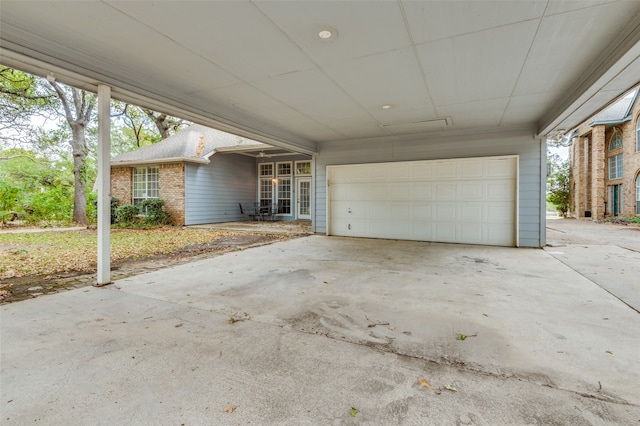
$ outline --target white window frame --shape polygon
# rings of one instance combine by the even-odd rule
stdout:
[[[609,142],[608,149],[609,151],[613,151],[619,149],[623,147],[623,140],[622,133],[618,130],[616,130],[611,137]]]
[[[274,163],[272,162],[265,162],[261,163],[258,163],[258,177],[261,178],[273,178],[274,174]],[[267,171],[269,165],[270,167],[270,172],[268,169]]]
[[[640,152],[640,115],[639,115],[636,121],[636,152]]]
[[[292,176],[292,163],[291,161],[287,161],[285,162],[276,162],[276,167],[275,165],[276,172],[276,176],[279,177],[285,177]],[[288,166],[288,173],[285,171],[281,172],[280,168],[282,167],[280,166]]]
[[[610,180],[623,179],[623,154],[622,153],[608,157],[608,179]]]
[[[137,205],[147,199],[155,198],[159,198],[159,166],[152,166],[150,167],[134,167],[132,177],[132,204]],[[144,188],[139,188],[135,186],[139,183],[143,183]],[[137,180],[137,176],[144,176],[144,180]]]
[[[292,188],[293,180],[293,164],[290,160],[285,162],[277,162],[275,168],[277,174],[276,175],[274,195],[274,203],[278,208],[278,216],[293,216],[293,186]],[[288,212],[279,213],[281,201],[288,201]],[[282,192],[288,187],[288,197]]]
[[[312,175],[312,171],[311,169],[312,165],[310,160],[300,160],[302,161],[297,161],[295,162],[295,166],[296,176],[310,176]],[[305,163],[309,165],[309,172],[307,173],[303,172],[299,166],[300,164],[304,164]]]
[[[636,215],[640,215],[640,172],[636,177],[635,186],[636,184]]]

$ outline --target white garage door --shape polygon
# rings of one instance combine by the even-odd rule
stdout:
[[[396,239],[509,246],[517,245],[517,190],[518,156],[492,157],[333,166],[327,166],[328,235]]]

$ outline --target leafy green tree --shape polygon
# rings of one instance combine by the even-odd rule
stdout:
[[[555,205],[557,212],[565,218],[569,210],[570,202],[570,184],[571,170],[569,160],[561,160],[556,156],[552,156],[549,162],[550,172],[547,181],[549,189],[546,200]]]
[[[24,72],[0,65],[0,140],[7,147],[27,141],[32,137],[33,123],[34,118],[46,121],[55,118],[54,110],[57,104],[57,97],[47,86],[45,80]]]
[[[88,214],[88,195],[96,176],[96,150],[97,130],[95,119],[96,94],[51,81],[0,65],[0,149],[27,147],[40,154],[46,159],[54,175],[62,174],[72,163],[73,189],[73,222],[85,225],[93,213]],[[188,123],[175,117],[119,102],[113,101],[112,133],[114,153],[121,153],[154,143],[169,136]],[[32,194],[29,201],[26,194],[20,194],[20,205],[29,206],[30,217],[35,217],[48,211],[55,219],[65,216],[59,212],[54,212],[50,209],[57,204],[62,209],[69,204],[63,201],[68,191],[65,178],[60,180],[56,190],[51,192],[39,190],[26,182],[12,186],[23,191],[38,190],[40,195]],[[14,154],[2,160],[27,154]],[[28,179],[26,173],[20,179]],[[33,160],[31,153],[26,158]]]
[[[13,219],[16,215],[30,223],[51,222],[70,222],[73,202],[73,179],[69,161],[57,161],[24,149],[13,148],[0,152],[0,209],[3,213],[3,219]]]

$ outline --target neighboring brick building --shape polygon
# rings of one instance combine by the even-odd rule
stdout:
[[[137,204],[148,198],[163,198],[171,222],[176,225],[187,225],[245,220],[248,216],[240,212],[239,203],[248,205],[269,201],[289,208],[277,211],[280,221],[306,218],[307,213],[295,208],[293,201],[298,188],[295,184],[310,182],[311,162],[309,158],[254,141],[243,139],[224,132],[198,125],[191,126],[160,142],[113,158],[111,162],[111,196],[117,198],[121,204]],[[264,170],[269,164],[273,175],[258,175],[258,169]],[[306,191],[307,203],[302,205],[309,205],[310,192]],[[272,198],[264,199],[267,195]]]
[[[571,212],[576,217],[596,220],[611,216],[627,217],[640,215],[640,102],[638,98],[638,87],[598,114],[578,126],[572,133],[572,140],[569,152],[572,172],[571,187]]]

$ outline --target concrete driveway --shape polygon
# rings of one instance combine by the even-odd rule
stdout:
[[[251,249],[122,280],[108,287],[79,289],[1,307],[1,411],[3,424],[166,424],[171,425],[244,424],[422,424],[445,425],[555,424],[559,425],[636,424],[640,421],[639,314],[617,298],[544,250],[312,236]]]

